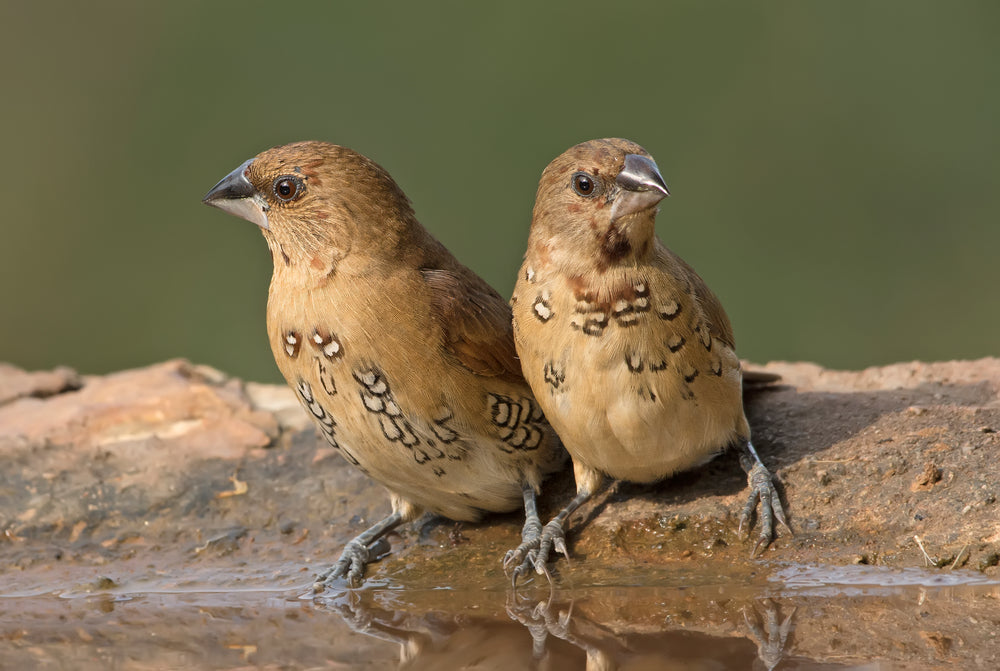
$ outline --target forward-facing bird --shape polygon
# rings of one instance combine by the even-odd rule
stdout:
[[[318,578],[317,588],[342,577],[357,585],[367,564],[389,548],[383,535],[427,510],[455,520],[477,520],[486,512],[510,511],[525,502],[527,538],[540,530],[534,498],[544,476],[562,465],[564,453],[522,376],[513,346],[510,307],[486,282],[456,260],[416,219],[408,198],[381,166],[348,148],[320,142],[302,142],[270,149],[237,167],[205,196],[204,202],[259,225],[272,254],[273,270],[267,306],[267,327],[271,348],[280,370],[329,443],[347,460],[388,488],[393,512],[349,542],[337,562]]]
[[[565,520],[600,487],[605,477],[640,483],[654,482],[704,463],[733,443],[742,446],[751,491],[741,516],[741,530],[761,501],[761,529],[755,553],[772,541],[774,517],[788,527],[770,475],[750,444],[750,429],[742,407],[741,374],[730,323],[718,299],[689,265],[664,246],[653,230],[659,203],[669,192],[654,161],[641,146],[623,139],[602,139],[579,144],[553,160],[543,172],[537,192],[527,250],[512,298],[515,341],[524,374],[545,414],[572,457],[578,495],[536,536],[532,536],[505,557],[505,566],[514,578],[532,569],[545,574],[551,550],[567,554],[564,532]]]

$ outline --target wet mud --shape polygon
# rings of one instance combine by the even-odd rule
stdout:
[[[233,380],[215,370],[176,361],[102,377],[81,377],[66,369],[37,374],[0,366],[0,667],[96,669],[225,668],[484,668],[798,668],[997,668],[1000,664],[1000,521],[996,499],[1000,483],[1000,360],[913,364],[854,372],[829,371],[806,364],[768,364],[783,380],[748,396],[748,410],[760,456],[776,475],[793,529],[755,559],[736,528],[746,480],[734,455],[723,455],[703,468],[652,487],[614,485],[571,518],[568,539],[573,559],[555,562],[552,585],[539,576],[511,591],[499,560],[519,540],[520,516],[495,516],[476,526],[426,517],[390,536],[392,551],[368,568],[365,585],[312,594],[312,577],[338,556],[343,543],[389,510],[384,492],[341,460],[316,434],[286,389]],[[573,493],[572,475],[564,472],[549,483],[540,503],[543,516],[556,511]]]

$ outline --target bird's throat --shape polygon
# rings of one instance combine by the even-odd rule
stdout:
[[[599,269],[604,270],[621,264],[644,260],[651,254],[653,247],[654,227],[655,221],[653,217],[638,214],[620,218],[612,223],[599,235],[597,260]]]

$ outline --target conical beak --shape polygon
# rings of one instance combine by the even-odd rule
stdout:
[[[635,154],[628,154],[625,158],[623,167],[615,180],[621,190],[613,202],[611,214],[612,223],[624,216],[645,210],[655,205],[669,195],[669,191],[655,163],[647,157]]]
[[[255,188],[246,176],[247,171],[254,159],[250,159],[242,164],[219,182],[205,195],[202,202],[254,223],[263,229],[269,229],[267,214],[269,207],[265,200]]]

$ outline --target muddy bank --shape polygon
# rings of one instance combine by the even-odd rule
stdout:
[[[574,561],[556,563],[557,597],[547,616],[535,612],[534,602],[548,598],[548,586],[535,582],[512,602],[499,560],[518,540],[520,517],[497,516],[478,526],[428,518],[392,536],[393,552],[368,569],[367,589],[313,600],[307,594],[313,574],[338,556],[342,543],[389,510],[383,490],[358,474],[317,436],[286,388],[251,384],[179,360],[101,377],[82,377],[67,369],[33,373],[0,366],[0,637],[6,642],[5,663],[34,650],[53,656],[89,648],[97,660],[109,618],[131,612],[134,627],[158,627],[161,655],[175,654],[186,630],[191,645],[217,628],[264,612],[291,631],[282,635],[310,640],[342,615],[357,629],[379,626],[393,645],[350,662],[396,657],[399,630],[415,650],[436,650],[433,641],[473,638],[481,624],[492,641],[498,627],[525,643],[518,654],[532,655],[532,634],[546,633],[549,654],[600,656],[599,651],[626,666],[627,650],[678,648],[668,635],[738,638],[733,659],[765,659],[752,625],[776,628],[794,611],[797,624],[785,647],[785,665],[796,658],[842,663],[873,658],[933,665],[961,661],[977,665],[998,660],[1000,361],[909,363],[857,372],[828,371],[808,364],[773,363],[760,368],[781,374],[782,381],[747,396],[754,441],[763,460],[777,476],[795,536],[782,535],[758,560],[735,529],[746,481],[734,455],[725,455],[699,470],[652,487],[618,485],[573,515],[568,538]],[[185,601],[155,619],[163,594],[198,594],[192,612],[226,612],[193,633]],[[542,516],[557,510],[573,492],[569,473],[555,477],[542,495]],[[219,648],[220,664],[238,665],[243,649]],[[65,632],[49,616],[78,618]],[[560,623],[557,612],[570,610],[569,626]],[[320,662],[296,657],[298,669]],[[230,594],[224,606],[215,605],[219,592]],[[870,591],[903,585],[870,599]]]

